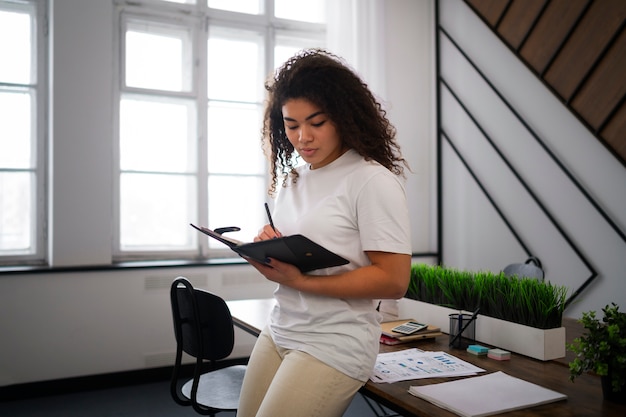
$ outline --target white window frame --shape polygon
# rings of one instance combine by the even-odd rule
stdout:
[[[47,139],[49,134],[48,115],[48,48],[47,44],[48,32],[48,0],[23,0],[21,1],[2,1],[2,10],[28,11],[34,19],[32,27],[32,37],[34,41],[32,59],[33,64],[31,78],[34,82],[27,84],[13,84],[0,81],[0,86],[4,89],[14,89],[18,91],[29,91],[33,97],[32,106],[31,132],[34,137],[33,146],[31,150],[35,167],[25,170],[35,173],[35,207],[30,227],[32,250],[28,253],[17,252],[0,255],[0,265],[45,265],[48,261],[48,188],[47,164],[48,154]],[[12,169],[5,170],[0,167],[1,171],[17,171]]]
[[[319,41],[318,45],[326,45],[326,25],[273,18],[273,0],[265,0],[265,15],[254,15],[210,9],[206,5],[206,1],[198,0],[198,4],[180,4],[154,0],[142,2],[116,0],[115,27],[118,63],[114,85],[115,90],[114,109],[114,204],[113,260],[117,262],[133,260],[161,260],[178,259],[197,260],[201,259],[232,258],[233,254],[228,248],[209,247],[209,240],[190,227],[189,232],[193,246],[189,250],[147,251],[126,251],[121,249],[120,222],[120,181],[119,108],[122,95],[134,90],[121,84],[124,79],[125,57],[123,43],[127,19],[134,18],[150,19],[174,22],[185,22],[193,28],[194,56],[194,65],[191,92],[172,92],[171,96],[191,98],[195,98],[197,107],[198,163],[196,168],[197,188],[197,222],[202,225],[207,225],[208,201],[207,181],[210,174],[207,169],[207,109],[208,103],[206,79],[207,69],[206,54],[209,28],[213,25],[223,28],[242,29],[261,33],[265,40],[265,64],[264,73],[269,74],[274,65],[274,39],[277,32],[289,36],[308,38]],[[137,93],[145,94],[150,92],[141,88]],[[265,173],[265,190],[269,179]]]

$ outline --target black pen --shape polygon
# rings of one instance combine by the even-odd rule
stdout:
[[[274,232],[276,233],[276,230],[273,222],[268,204],[267,203],[264,203],[269,223]]]

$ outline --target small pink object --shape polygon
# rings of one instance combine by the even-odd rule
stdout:
[[[510,360],[510,352],[500,349],[490,349],[487,354],[488,358],[501,361],[508,360]]]

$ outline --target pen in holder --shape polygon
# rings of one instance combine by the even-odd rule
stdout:
[[[463,349],[470,345],[475,343],[475,329],[478,310],[477,310],[472,314],[454,313],[449,315],[449,347]]]

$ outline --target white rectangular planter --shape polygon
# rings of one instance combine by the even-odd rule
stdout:
[[[565,357],[565,327],[550,329],[539,329],[485,316],[479,315],[476,324],[476,341],[544,361]],[[449,314],[458,313],[458,310],[405,298],[398,300],[398,318],[413,318],[419,321],[440,327],[442,332],[449,333]]]

